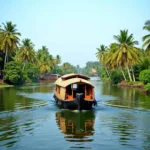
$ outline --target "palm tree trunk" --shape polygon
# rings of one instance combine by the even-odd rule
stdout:
[[[129,67],[127,65],[127,70],[130,81],[132,81],[131,75],[130,72]]]
[[[105,69],[108,77],[110,78],[110,74],[106,66]]]
[[[123,70],[121,66],[121,71],[125,81],[127,80]]]
[[[26,63],[26,62],[25,60],[22,71],[24,70]]]
[[[8,45],[6,45],[5,54],[4,67],[5,69],[5,65],[7,61],[7,57],[8,49]]]
[[[134,83],[135,81],[135,77],[132,65],[131,64],[132,75]]]

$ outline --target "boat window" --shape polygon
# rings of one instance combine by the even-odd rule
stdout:
[[[73,89],[77,89],[77,84],[73,84],[72,87]]]

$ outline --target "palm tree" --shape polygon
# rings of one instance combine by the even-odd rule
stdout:
[[[17,33],[16,25],[14,24],[11,23],[13,22],[6,22],[6,24],[3,23],[3,27],[4,28],[0,27],[0,45],[1,43],[0,49],[4,51],[5,55],[4,65],[5,67],[5,64],[8,60],[8,54],[9,54],[18,47],[19,40],[19,36],[21,35],[18,31]]]
[[[69,63],[68,62],[64,62],[66,63],[63,63],[61,67],[62,69],[63,74],[76,73],[77,72],[75,67]]]
[[[143,36],[142,41],[143,39],[144,44],[143,42],[143,47],[146,47],[146,51],[148,55],[149,54],[150,56],[150,34],[146,34],[148,35]],[[146,21],[144,26],[143,29],[148,31],[149,33],[150,31],[150,20]]]
[[[51,59],[52,59],[48,51],[48,47],[47,49],[46,46],[42,46],[42,48],[38,50],[37,55],[38,65],[39,63],[41,73],[43,74],[44,73],[52,71],[51,70],[52,64]]]
[[[105,55],[107,48],[106,46],[102,44],[102,46],[101,44],[99,48],[97,48],[96,56],[99,61],[102,62],[105,67],[106,72],[109,78],[110,76],[110,74],[105,64],[105,61],[106,57],[105,56],[107,55]]]
[[[57,65],[61,63],[61,59],[60,55],[56,55],[56,63]]]
[[[132,81],[132,79],[129,68],[130,66],[132,71],[132,65],[133,65],[138,61],[139,57],[138,49],[135,47],[134,46],[138,44],[138,41],[135,41],[133,37],[133,34],[128,35],[128,30],[121,30],[120,33],[120,35],[114,36],[114,38],[116,41],[116,43],[114,45],[115,52],[114,53],[111,57],[111,62],[115,62],[118,67],[125,67],[127,70],[130,81]],[[133,80],[135,81],[134,73],[133,76]],[[133,71],[131,72],[133,73]]]
[[[23,40],[22,39],[22,43],[20,48],[17,52],[16,58],[19,62],[20,61],[24,62],[23,71],[24,69],[27,61],[28,62],[35,62],[36,60],[35,56],[34,45],[31,41],[31,40],[27,38]]]
[[[49,65],[52,71],[56,66],[57,66],[57,64],[56,60],[53,56],[53,55],[50,54],[49,57]]]

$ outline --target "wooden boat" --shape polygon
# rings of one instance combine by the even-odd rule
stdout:
[[[55,83],[56,84],[55,95],[54,93],[54,98],[56,101],[56,102],[60,108],[69,109],[70,109],[77,110],[75,109],[82,110],[87,110],[91,109],[93,105],[96,105],[96,102],[94,94],[94,87],[89,80],[90,78],[86,76],[79,74],[67,74],[57,79]]]
[[[41,76],[41,80],[56,80],[61,76],[58,74],[50,74],[46,75],[42,77]]]

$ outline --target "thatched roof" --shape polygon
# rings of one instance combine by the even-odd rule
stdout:
[[[62,87],[66,87],[71,84],[82,83],[84,83],[92,86],[93,87],[94,87],[89,81],[75,76],[74,78],[71,78],[67,80],[63,80],[62,77],[58,78],[55,83],[57,85],[61,86]],[[75,74],[74,73],[74,75],[75,75]],[[65,74],[65,76],[66,76],[66,75]],[[63,77],[64,77],[64,76],[63,75]]]
[[[72,78],[81,78],[86,80],[90,79],[90,78],[81,74],[77,74],[71,73],[72,74],[68,74],[61,77],[64,81],[65,80]]]

